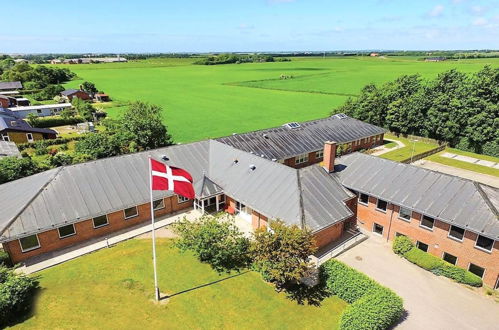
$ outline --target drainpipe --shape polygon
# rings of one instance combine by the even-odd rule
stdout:
[[[392,222],[394,210],[394,204],[391,204],[390,202],[391,207],[392,206],[389,225],[387,236],[386,242],[387,241],[388,243],[390,234]]]

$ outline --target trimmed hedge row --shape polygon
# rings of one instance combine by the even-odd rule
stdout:
[[[393,243],[392,248],[395,253],[401,255],[411,262],[437,275],[445,276],[454,280],[457,282],[480,288],[483,284],[481,278],[466,270],[451,264],[441,259],[421,250],[414,245],[410,239],[404,236],[398,236]]]
[[[70,125],[75,125],[79,123],[85,122],[85,119],[81,117],[77,116],[68,118],[56,117],[38,117],[35,122],[34,127],[41,128],[46,128],[59,126]]]
[[[76,136],[68,138],[61,138],[61,137],[54,139],[40,140],[35,142],[19,144],[18,147],[19,150],[22,151],[29,148],[36,148],[34,149],[44,148],[53,145],[63,144],[67,143],[71,141],[76,141],[81,139],[85,136],[83,135],[79,135],[81,136]]]
[[[321,269],[325,277],[327,289],[333,294],[351,304],[345,310],[341,316],[340,321],[340,329],[346,330],[373,329],[386,329],[399,320],[404,311],[403,304],[403,300],[391,290],[381,285],[367,276],[337,260],[331,259],[322,265]]]

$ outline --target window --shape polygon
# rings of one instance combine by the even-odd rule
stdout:
[[[245,204],[241,203],[238,201],[236,201],[236,210],[239,212],[243,212],[245,209],[246,208]]]
[[[434,219],[425,215],[423,215],[420,225],[421,227],[432,230],[434,225]]]
[[[189,199],[183,196],[178,195],[177,197],[178,199],[178,203],[184,203],[188,201],[189,201]]]
[[[456,265],[457,261],[457,257],[445,252],[444,252],[443,256],[443,260],[444,260],[449,263],[453,265]]]
[[[22,251],[23,252],[27,252],[36,249],[40,247],[39,241],[37,235],[35,235],[37,234],[25,237],[24,237],[20,239],[19,240]]]
[[[41,109],[37,109],[37,113],[40,114],[42,113],[42,110]]]
[[[478,235],[475,247],[479,248],[488,252],[491,252],[493,247],[494,242],[495,241],[491,239],[483,236],[482,235]]]
[[[323,150],[320,150],[316,152],[315,155],[316,159],[322,159],[323,157]]]
[[[481,278],[483,278],[483,274],[484,276],[485,269],[472,263],[470,263],[469,268],[468,270],[472,273],[480,277]]]
[[[159,199],[154,201],[153,200],[153,204],[154,210],[157,210],[165,208],[164,199]]]
[[[373,232],[380,235],[383,235],[383,228],[384,230],[383,226],[376,223],[374,223],[373,228]]]
[[[69,224],[71,225],[68,225],[61,227],[58,228],[59,236],[61,238],[63,238],[71,236],[76,234],[75,228],[73,224]]]
[[[28,142],[33,142],[33,137],[32,133],[26,133],[26,135]]]
[[[295,157],[295,164],[300,164],[308,162],[308,154],[302,154],[300,155]]]
[[[128,208],[124,210],[125,219],[127,219],[135,217],[138,215],[138,211],[136,206],[133,207],[129,208]]]
[[[108,225],[108,220],[107,215],[103,215],[95,218],[93,218],[93,224],[94,228],[98,228],[103,226]]]
[[[395,238],[396,237],[402,236],[407,237],[406,235],[398,232],[396,232],[395,234]]]
[[[10,140],[10,139],[7,133],[3,133],[5,134],[1,134],[3,135],[1,136],[3,141],[5,141],[9,142]]]
[[[424,242],[417,241],[417,247],[421,250],[425,252],[427,252],[429,247],[428,244],[422,243]]]
[[[359,196],[358,202],[361,204],[368,205],[368,197],[370,197],[366,194],[361,193]]]
[[[412,213],[412,211],[410,209],[402,207],[400,207],[399,214],[398,218],[410,222],[411,217]]]
[[[387,204],[387,202],[383,200],[379,199],[377,201],[377,210],[379,210],[385,212],[386,212]]]
[[[449,232],[448,237],[461,241],[463,240],[465,230],[459,227],[452,225],[451,226]]]

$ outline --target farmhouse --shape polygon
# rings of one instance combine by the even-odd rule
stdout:
[[[15,91],[23,88],[22,83],[18,81],[13,81],[15,82],[0,82],[0,93],[5,92],[11,91]]]
[[[382,135],[384,130],[356,121],[337,117],[309,125],[299,131],[285,127],[255,132],[258,141],[263,132],[270,133],[272,143],[265,150],[257,143],[250,145],[257,150],[264,150],[266,154],[241,150],[249,145],[241,138],[239,148],[222,142],[234,137],[202,141],[57,168],[12,182],[0,185],[0,205],[4,211],[0,224],[0,241],[14,262],[21,262],[29,258],[111,233],[150,220],[148,181],[148,155],[160,160],[164,154],[168,156],[170,165],[184,168],[192,174],[194,180],[195,200],[188,200],[166,191],[154,191],[155,215],[160,216],[194,207],[202,212],[226,211],[251,224],[252,228],[266,227],[271,219],[280,219],[289,224],[311,229],[320,249],[325,249],[358,231],[357,226],[389,239],[403,234],[417,242],[418,247],[481,276],[488,286],[497,286],[499,274],[499,250],[498,189],[467,180],[355,152],[336,158],[338,148],[368,137]],[[294,152],[319,151],[310,136],[317,127],[323,128],[322,136],[336,135],[342,142],[322,141],[321,163],[304,166],[277,161],[289,159]],[[274,139],[283,132],[291,132],[278,149]],[[342,125],[359,128],[362,133],[347,135]],[[326,124],[340,132],[326,132]],[[375,145],[379,142],[374,138],[371,145]]]
[[[17,117],[10,111],[6,109],[0,109],[0,140],[3,141],[14,142],[17,144],[32,142],[39,140],[56,138],[56,131],[49,129],[31,127],[27,122]]]
[[[90,95],[81,88],[79,89],[71,89],[61,92],[61,96],[65,99],[69,101],[69,102],[73,100],[73,98],[78,98],[82,100],[89,100],[91,99]]]
[[[26,118],[29,114],[33,114],[36,116],[40,117],[58,115],[65,109],[69,109],[73,106],[69,103],[62,103],[58,104],[52,104],[32,106],[25,106],[11,107],[7,109],[20,118]]]

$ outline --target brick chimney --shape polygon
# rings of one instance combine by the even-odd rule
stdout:
[[[336,153],[336,146],[337,148],[336,142],[332,141],[326,141],[324,145],[323,160],[323,168],[329,173],[330,173],[334,172],[334,168]]]

